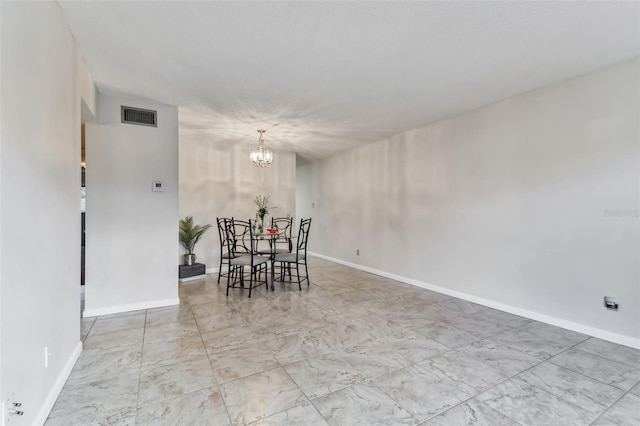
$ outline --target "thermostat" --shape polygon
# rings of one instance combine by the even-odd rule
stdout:
[[[152,184],[152,191],[155,192],[164,192],[164,183],[161,181],[153,181]]]

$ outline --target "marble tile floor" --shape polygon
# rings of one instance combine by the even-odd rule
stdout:
[[[640,351],[481,306],[312,257],[310,263],[311,285],[299,292],[297,285],[277,284],[274,292],[260,288],[250,300],[242,289],[236,289],[226,298],[224,285],[216,283],[216,276],[179,286],[181,305],[81,320],[84,348],[45,425],[437,425],[640,425]]]

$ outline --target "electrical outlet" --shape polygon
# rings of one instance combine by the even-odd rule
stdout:
[[[604,307],[609,310],[618,311],[619,307],[616,297],[605,296],[604,299]]]
[[[356,255],[359,256],[360,254],[360,250],[358,249],[356,249]]]
[[[10,392],[4,400],[0,402],[0,426],[7,426],[19,421],[24,414],[22,410],[22,403],[17,401],[13,392]]]

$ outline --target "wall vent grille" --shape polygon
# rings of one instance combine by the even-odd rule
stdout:
[[[130,107],[126,106],[121,106],[121,121],[122,123],[157,127],[157,111],[143,109]]]

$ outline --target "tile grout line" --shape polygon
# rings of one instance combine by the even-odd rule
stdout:
[[[147,325],[147,318],[148,310],[145,310],[145,317],[143,333],[140,353],[141,353],[139,366],[138,379],[138,388],[135,409],[135,424],[138,424],[138,416],[140,397],[141,378],[142,374],[142,364],[144,357],[144,345],[146,333]]]
[[[187,304],[188,304],[193,316],[205,353],[207,357],[208,363],[213,375],[214,379],[216,382],[216,386],[220,395],[225,411],[229,420],[229,424],[232,425],[233,423],[229,411],[227,403],[224,397],[224,393],[222,389],[222,383],[219,381],[212,364],[209,352],[202,336],[202,331],[199,324],[198,319],[193,311],[191,304],[187,300]]]
[[[553,364],[557,366],[568,370],[587,378],[598,382],[599,383],[615,388],[624,392],[628,392],[629,391],[640,382],[640,380],[633,385],[630,389],[626,391],[623,389],[613,385],[609,383],[604,382],[596,378],[591,377],[581,372],[573,370],[572,368],[560,365],[555,363],[551,360],[557,356],[571,349],[573,349],[579,352],[602,359],[603,361],[610,362],[615,362],[623,365],[627,367],[640,372],[640,369],[635,368],[611,359],[595,354],[588,352],[576,347],[580,344],[585,342],[594,337],[590,337],[584,341],[577,344],[557,354],[546,360]]]
[[[506,377],[504,379],[483,390],[453,406],[425,420],[425,422],[430,419],[438,416],[454,408],[466,403],[472,399],[476,398],[480,395],[487,392],[492,389],[507,381],[517,377],[523,373],[543,364],[553,357],[553,356],[545,360],[538,360],[541,361],[512,376],[509,376],[491,366],[483,361],[462,353],[463,354],[486,366],[498,371]],[[483,340],[487,340],[498,344],[502,344],[514,351],[519,352],[532,358],[539,359],[535,357],[509,345],[491,340],[491,337],[495,336],[501,333],[512,331],[529,325],[531,322],[527,323],[502,332],[498,332],[479,339],[469,344],[456,348],[452,348],[448,351],[446,351],[433,357],[428,358],[426,359],[434,358],[443,354],[453,352],[465,347],[470,346],[474,343]],[[521,423],[501,412],[486,404],[489,408],[511,420],[520,425]],[[574,345],[567,348],[555,355],[557,355],[564,352],[583,342],[579,342]],[[548,392],[533,385],[530,385],[541,391],[557,397],[549,392]],[[421,368],[417,363],[413,363],[416,367]],[[559,398],[572,405],[575,405],[561,398]],[[474,314],[462,315],[468,317]],[[432,337],[424,336],[430,339]],[[458,327],[452,326],[456,328]],[[556,343],[556,342],[550,341]]]
[[[570,401],[569,401],[535,385],[529,383],[521,378],[517,377],[531,370],[536,367],[548,362],[560,368],[566,369],[574,373],[592,380],[596,380],[595,379],[554,363],[550,361],[553,358],[574,348],[584,342],[591,338],[588,338],[571,346],[570,346],[554,355],[518,373],[510,378],[518,378],[538,390],[561,400],[570,405],[578,408],[584,411],[589,412],[591,411],[585,409]],[[598,414],[594,421],[604,414],[612,406],[610,406],[602,410],[602,412]],[[484,393],[490,389],[487,389],[481,393]],[[513,348],[511,349],[518,350]],[[603,382],[597,381],[601,383]],[[606,385],[606,383],[602,383]]]
[[[451,407],[443,410],[440,408],[445,404],[438,405],[434,405],[434,409],[442,410],[436,414],[421,422],[413,414],[411,417],[416,424],[424,424],[428,423],[429,419],[440,416],[467,403],[474,399],[485,406],[487,410],[505,417],[505,419],[509,419],[516,424],[521,424],[500,411],[477,399],[479,395],[488,392],[513,379],[522,380],[524,374],[530,374],[531,370],[539,367],[544,364],[562,369],[577,375],[576,378],[581,377],[593,381],[595,386],[597,382],[615,389],[622,392],[616,400],[609,404],[599,413],[591,413],[598,416],[590,423],[597,423],[598,419],[604,418],[608,411],[626,397],[627,398],[634,388],[640,381],[636,381],[629,389],[625,390],[591,377],[585,374],[573,370],[578,364],[569,363],[571,367],[566,367],[557,364],[553,361],[555,357],[559,356],[571,350],[590,355],[594,357],[594,367],[584,370],[588,373],[597,373],[600,371],[596,365],[600,363],[595,359],[602,359],[603,362],[615,362],[620,364],[620,368],[627,367],[636,371],[640,369],[630,366],[623,362],[621,364],[619,361],[611,360],[601,355],[595,354],[579,348],[577,347],[593,338],[595,343],[596,342],[595,338],[588,336],[583,340],[575,343],[548,357],[543,359],[534,356],[524,351],[527,350],[535,352],[539,350],[537,345],[532,345],[531,347],[523,346],[523,349],[519,349],[511,347],[510,344],[498,342],[494,339],[499,339],[501,334],[513,332],[517,330],[521,332],[527,331],[529,333],[533,336],[538,336],[544,342],[549,341],[550,348],[541,347],[543,356],[553,353],[553,351],[558,349],[558,346],[562,347],[567,343],[558,338],[563,334],[549,334],[553,339],[547,339],[547,333],[543,333],[540,335],[534,333],[535,330],[530,331],[526,330],[526,327],[540,322],[534,321],[527,321],[529,322],[513,327],[499,331],[492,330],[493,332],[478,338],[474,341],[458,347],[447,347],[447,349],[415,362],[411,362],[413,359],[417,359],[417,356],[409,356],[414,353],[419,354],[425,352],[420,349],[425,349],[421,345],[415,346],[412,344],[405,349],[413,351],[407,354],[407,358],[403,357],[405,360],[410,362],[410,363],[383,373],[378,373],[380,369],[374,366],[386,365],[393,360],[388,357],[392,355],[384,351],[381,352],[381,356],[382,364],[378,364],[378,361],[374,361],[371,365],[372,370],[376,375],[355,383],[349,384],[337,390],[332,390],[325,394],[312,399],[303,391],[300,385],[293,378],[285,368],[286,365],[292,364],[293,363],[284,364],[278,359],[273,356],[273,354],[277,353],[277,346],[273,346],[275,351],[270,350],[269,353],[275,359],[277,366],[259,371],[246,376],[235,379],[229,380],[228,383],[238,380],[248,379],[254,376],[260,375],[266,371],[272,370],[276,368],[282,368],[288,378],[296,387],[305,400],[289,408],[281,410],[275,413],[269,413],[265,411],[264,416],[251,421],[258,423],[265,419],[278,414],[283,413],[293,408],[303,407],[308,403],[319,416],[318,421],[321,417],[325,422],[336,421],[335,414],[332,412],[327,414],[328,418],[325,418],[316,406],[319,400],[337,392],[345,391],[349,388],[353,388],[357,385],[365,384],[373,386],[380,391],[382,395],[386,395],[395,404],[403,408],[403,410],[409,411],[405,408],[394,398],[390,394],[374,384],[374,380],[380,377],[391,374],[403,369],[411,367],[421,369],[424,367],[418,364],[424,363],[431,359],[455,352],[462,354],[461,350],[466,347],[472,346],[477,342],[484,340],[502,346],[506,349],[513,351],[514,356],[518,353],[535,360],[535,363],[526,368],[521,371],[517,368],[505,368],[509,365],[504,366],[506,371],[512,370],[516,373],[512,375],[503,374],[501,370],[496,370],[505,376],[504,378],[488,387],[486,389],[482,389],[482,385],[485,380],[478,376],[479,383],[478,381],[480,391],[476,391],[474,386],[470,390],[469,394],[470,396],[465,399],[460,398],[459,402]],[[248,303],[241,303],[241,306],[237,309],[243,312],[242,316],[245,317],[247,316],[252,319],[248,325],[253,325],[254,323],[253,319],[256,319],[255,323],[259,322],[262,323],[265,321],[269,322],[271,319],[271,313],[267,318],[262,314],[269,311],[263,311],[264,306],[258,306],[265,302],[270,305],[279,307],[279,311],[285,312],[276,322],[278,327],[282,326],[281,330],[290,330],[284,335],[298,334],[304,331],[308,331],[309,324],[318,325],[319,328],[328,326],[323,323],[331,324],[328,329],[331,336],[336,336],[331,340],[339,344],[340,348],[339,350],[332,347],[329,349],[333,352],[342,353],[347,349],[343,346],[343,342],[354,341],[358,334],[362,332],[360,325],[355,327],[355,331],[352,327],[345,327],[344,333],[337,331],[332,331],[332,326],[331,325],[343,322],[353,322],[352,320],[362,316],[366,317],[363,322],[363,324],[371,322],[371,330],[374,331],[374,335],[383,337],[378,337],[372,338],[372,345],[376,346],[376,341],[382,338],[386,338],[390,336],[405,333],[410,330],[418,334],[414,335],[414,339],[422,340],[423,337],[427,340],[439,343],[428,335],[415,331],[424,325],[414,326],[415,317],[409,315],[399,323],[390,325],[389,321],[376,322],[372,320],[375,319],[367,314],[367,310],[375,311],[372,308],[378,307],[379,313],[384,314],[390,310],[384,308],[388,304],[392,311],[395,306],[401,306],[403,300],[409,300],[410,294],[394,297],[390,299],[385,297],[378,292],[369,293],[373,296],[371,299],[361,303],[360,302],[353,304],[347,303],[341,304],[334,309],[330,308],[320,309],[316,312],[322,312],[335,311],[334,314],[328,313],[324,313],[316,318],[315,313],[311,321],[306,320],[302,321],[305,316],[305,309],[299,310],[301,309],[291,310],[286,306],[295,302],[289,298],[283,299],[279,299],[278,297],[286,292],[276,292],[277,296],[271,297],[274,294],[268,291],[266,295],[261,293],[258,288],[255,293],[255,296],[259,296],[254,299],[252,293],[252,299],[250,299]],[[227,415],[226,417],[230,424],[234,424],[230,414],[229,407],[223,393],[223,383],[220,383],[220,379],[216,373],[212,361],[218,352],[215,354],[209,354],[203,335],[205,334],[201,329],[203,319],[198,320],[193,311],[193,306],[202,306],[204,310],[202,312],[211,316],[210,314],[223,306],[222,304],[218,305],[219,302],[225,301],[224,294],[222,298],[218,299],[220,291],[207,279],[205,285],[190,288],[189,291],[180,291],[181,299],[186,299],[186,307],[191,310],[192,315],[200,337],[200,341],[204,348],[211,373],[216,383],[212,386],[178,395],[157,401],[156,399],[148,404],[144,404],[143,407],[152,404],[159,403],[158,407],[153,410],[171,406],[166,404],[162,404],[163,402],[176,400],[176,399],[202,391],[204,389],[209,389],[214,392],[216,388],[219,393],[221,398],[220,399]],[[455,299],[449,298],[445,300],[437,300],[427,305],[433,307],[433,316],[438,318],[437,323],[448,323],[447,320],[451,320],[456,316],[464,317],[474,319],[473,315],[478,315],[478,319],[482,315],[482,311],[486,311],[486,309],[462,315],[461,312],[456,311],[446,304]],[[138,363],[139,369],[136,399],[136,409],[134,416],[136,423],[142,419],[137,416],[142,407],[137,407],[141,399],[141,387],[142,365],[144,365],[145,346],[145,342],[147,339],[146,332],[148,331],[149,321],[154,318],[153,316],[150,320],[149,315],[155,310],[151,309],[145,309],[144,326],[144,330],[142,334],[142,344],[140,361],[137,363],[129,364],[134,366]],[[343,283],[343,281],[352,282],[362,282],[366,283],[357,287],[352,287],[354,292],[354,297],[358,297],[356,291],[362,294],[368,293],[363,288],[369,280],[366,279],[360,275],[342,273],[348,271],[341,269],[331,269],[329,265],[322,263],[322,272],[328,275],[330,273],[340,273],[341,280],[335,280],[331,282]],[[527,381],[527,386],[530,386],[537,391],[549,396],[543,397],[541,399],[552,398],[561,401],[561,404],[567,404],[567,408],[572,407],[580,408],[581,410],[589,412],[576,404],[565,399],[566,397],[570,397],[569,393],[564,394],[565,397],[555,395],[555,394],[539,387],[540,386],[529,384]],[[214,347],[223,347],[230,344],[229,342],[238,340],[238,338],[232,337],[238,333],[231,332],[226,334],[223,336],[213,336],[207,339],[212,343]],[[366,367],[370,363],[364,358],[361,360],[356,357],[350,362],[343,360],[347,366],[351,367],[351,373],[357,374],[359,369],[354,367],[359,365],[362,361]],[[293,293],[304,298],[306,303],[313,304],[314,294],[317,296],[319,292],[311,293],[309,292],[299,293],[297,291]],[[229,361],[233,361],[233,351],[240,349],[247,345],[248,343],[239,344],[232,344],[225,352],[229,352],[231,357]],[[500,319],[504,318],[506,320],[502,322],[496,321],[489,321],[499,327],[503,323],[514,323],[516,321],[506,321],[512,319],[509,317],[491,316],[489,319],[493,320],[497,318]],[[494,354],[489,354],[485,357],[487,361],[491,362],[491,360],[495,358],[497,362],[501,360],[505,362],[509,361],[510,357],[507,352],[504,358],[500,357],[496,358]],[[91,324],[85,336],[85,340],[96,327],[99,317],[96,317]],[[461,375],[461,383],[477,383],[474,379],[475,375],[472,374],[467,380],[465,375]],[[326,305],[330,301],[331,297],[339,296],[341,293],[334,294],[330,289],[324,297],[328,298],[322,303]],[[293,362],[296,363],[303,362],[310,359],[319,358],[325,355],[325,353],[308,357],[307,355],[304,359]],[[484,361],[465,354],[466,356],[483,365],[496,369],[492,367]],[[238,298],[229,296],[225,300],[230,301],[246,302],[246,297],[243,297],[241,301]],[[218,415],[222,416],[222,408],[219,404],[215,404],[216,416]],[[243,405],[238,408],[237,403],[234,407],[241,410],[242,413],[249,414],[248,408]],[[416,390],[415,398],[416,397],[424,398],[424,393]],[[193,297],[194,302],[200,302],[200,304],[192,305],[191,304],[187,296]],[[333,373],[333,368],[329,369],[323,369],[324,375]],[[321,383],[315,381],[317,375],[313,374],[308,378],[314,383]],[[335,385],[340,381],[340,377],[336,376],[335,381],[331,379],[330,383]],[[315,284],[315,281],[311,287],[316,286],[316,291],[323,288],[322,284]],[[217,330],[216,322],[214,321],[207,324],[214,327],[213,331]],[[372,307],[365,307],[359,308],[358,305],[366,304],[370,302]],[[622,352],[623,355],[622,359],[633,360],[633,358],[629,358],[625,352]],[[374,352],[380,352],[375,350],[372,352],[362,353],[362,355],[369,355],[374,356]],[[302,413],[299,409],[295,411],[296,415],[297,416],[307,411],[306,407]],[[550,383],[546,378],[540,383],[546,386]],[[284,403],[282,404],[272,405],[273,408],[279,408],[285,405]],[[581,396],[589,397],[590,392],[578,394]],[[217,343],[220,337],[225,337],[225,342]],[[214,308],[204,309],[206,305],[211,306],[213,301]],[[273,334],[273,339],[281,338],[283,336]],[[595,349],[602,351],[608,349],[605,347],[599,347]],[[249,380],[246,384],[250,385],[257,382]],[[114,345],[117,346],[118,342],[110,344],[112,346],[104,346],[110,348]],[[234,367],[238,371],[247,371],[238,367]],[[505,397],[513,396],[514,394],[505,393]],[[456,365],[461,366],[465,364],[461,359],[462,364],[458,363]],[[512,339],[512,344],[517,344],[516,340]],[[403,350],[405,346],[399,346],[398,349]],[[291,348],[298,348],[298,345],[292,345]],[[312,414],[311,408],[309,408],[307,413]],[[284,321],[288,318],[292,318],[292,321]],[[358,410],[358,404],[352,408]],[[453,396],[457,396],[455,392],[451,391]],[[583,406],[584,404],[581,398],[579,401]],[[355,280],[348,279],[349,277],[357,278]],[[332,284],[329,282],[328,287],[332,288]],[[594,401],[601,402],[600,399],[594,399]],[[233,339],[226,343],[227,338]],[[573,340],[571,335],[567,340]],[[624,369],[619,371],[622,373],[627,370]],[[99,376],[96,380],[101,378],[107,376]],[[608,394],[605,394],[607,400],[609,400]],[[438,311],[442,308],[441,316]],[[338,317],[342,318],[343,320],[339,322]],[[444,308],[450,310],[452,315],[446,310]],[[329,391],[332,388],[330,388],[322,391]],[[231,397],[233,397],[234,393],[230,392]],[[81,413],[71,415],[79,416]],[[401,324],[407,324],[400,327],[398,326]],[[324,275],[320,273],[320,277],[324,277]],[[262,364],[260,364],[259,368],[262,369]],[[428,371],[432,374],[435,374],[435,372]],[[517,413],[510,413],[513,415],[517,415]],[[360,281],[356,280],[360,276]],[[267,334],[271,337],[271,332]],[[398,396],[401,400],[405,400],[399,396]],[[97,421],[97,416],[93,418]],[[458,328],[452,325],[451,324],[451,327]],[[297,330],[295,333],[291,330]],[[302,384],[307,383],[304,380]],[[195,417],[199,419],[204,417]],[[628,378],[632,379],[633,375]],[[300,322],[300,326],[296,324]],[[368,331],[370,327],[366,327]],[[460,329],[461,331],[465,331],[464,329]],[[239,333],[243,333],[240,329]],[[191,355],[189,355],[189,359],[191,359]],[[516,363],[516,367],[520,364]],[[631,400],[635,402],[635,398]],[[125,414],[124,410],[121,414]],[[350,411],[351,413],[355,413],[354,411]],[[546,332],[546,329],[541,331]],[[615,374],[618,374],[617,369]],[[333,406],[333,403],[328,405]],[[591,388],[584,388],[587,390]],[[83,408],[90,408],[88,406]],[[380,419],[380,417],[376,417],[375,418]],[[487,382],[490,383],[491,379]],[[429,307],[425,307],[426,310]],[[349,313],[353,311],[353,314]],[[419,334],[422,337],[418,337]],[[299,353],[297,350],[295,353]],[[632,355],[635,353],[629,353]],[[200,370],[203,372],[206,370]],[[567,411],[569,414],[571,411]],[[164,419],[164,413],[162,418]],[[171,414],[172,417],[175,414]],[[520,358],[519,356],[515,358]],[[79,419],[79,417],[74,418]]]

